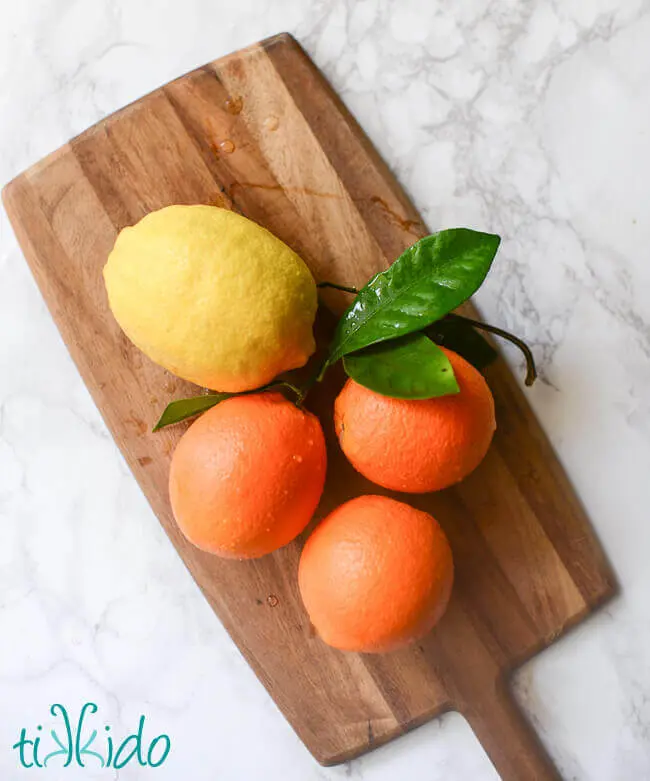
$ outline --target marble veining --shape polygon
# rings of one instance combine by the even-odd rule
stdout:
[[[536,352],[542,379],[528,395],[571,477],[620,578],[622,596],[514,676],[516,694],[567,780],[583,781],[650,780],[650,522],[650,288],[648,183],[650,179],[650,4],[647,0],[469,0],[451,5],[440,0],[239,0],[236,4],[219,0],[33,0],[3,4],[0,31],[0,179],[2,183],[115,109],[193,67],[284,29],[294,33],[334,84],[433,228],[467,225],[503,234],[500,258],[477,300],[486,318],[526,336]],[[0,219],[0,777],[16,777],[15,754],[9,750],[21,726],[39,724],[51,702],[97,702],[116,731],[130,728],[144,712],[152,729],[172,735],[173,751],[157,778],[319,781],[326,779],[483,781],[498,778],[463,719],[452,714],[342,768],[320,769],[306,752],[212,614],[158,525],[100,419],[44,306],[2,210]],[[86,770],[68,777],[140,779],[142,770],[129,766],[119,771]],[[59,778],[56,768],[37,772]],[[518,371],[520,357],[507,350]]]

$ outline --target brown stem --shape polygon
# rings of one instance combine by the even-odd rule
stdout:
[[[359,291],[355,288],[350,286],[339,285],[339,284],[326,281],[322,282],[316,284],[317,288],[330,288],[357,295]]]
[[[525,381],[525,386],[531,386],[537,378],[537,373],[533,355],[529,347],[523,340],[504,330],[495,326],[472,319],[462,315],[454,314],[449,313],[446,317],[452,319],[464,321],[476,328],[496,335],[509,341],[514,344],[520,349],[524,356],[526,361],[527,371]]]

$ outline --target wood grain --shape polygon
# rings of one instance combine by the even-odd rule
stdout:
[[[6,209],[39,286],[76,363],[114,437],[171,540],[220,619],[275,701],[318,761],[330,765],[356,756],[451,708],[464,713],[504,779],[514,781],[557,779],[558,775],[508,693],[507,678],[513,668],[543,648],[614,592],[614,580],[581,508],[547,440],[502,360],[486,372],[497,403],[498,434],[482,467],[456,489],[408,500],[434,514],[445,527],[455,552],[458,577],[450,609],[438,628],[414,648],[382,656],[343,654],[326,647],[311,631],[297,592],[296,573],[301,541],[258,561],[242,563],[216,559],[193,548],[180,535],[168,507],[167,478],[170,455],[184,427],[149,433],[167,400],[197,391],[151,363],[125,339],[108,310],[100,272],[118,231],[150,211],[172,203],[209,203],[233,208],[268,227],[302,255],[317,278],[360,286],[428,229],[352,117],[295,41],[284,34],[212,63],[173,82],[101,122],[11,182],[3,192]],[[343,377],[335,372],[310,400],[325,425],[330,459],[326,489],[317,519],[343,500],[362,493],[385,493],[356,474],[338,450],[332,428],[332,403]],[[326,303],[336,313],[346,305],[345,294],[331,292]]]

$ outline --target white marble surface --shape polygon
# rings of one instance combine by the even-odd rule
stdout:
[[[182,72],[282,29],[293,31],[333,82],[434,228],[464,224],[498,231],[505,237],[499,261],[479,298],[486,317],[528,337],[535,348],[544,379],[528,394],[594,521],[622,584],[622,597],[517,674],[516,692],[566,778],[578,781],[640,781],[650,778],[650,246],[650,2],[638,0],[533,0],[393,1],[153,0],[5,0],[0,29],[0,176],[2,183],[103,116]],[[2,211],[0,222],[0,778],[21,778],[11,746],[21,727],[42,723],[50,703],[96,701],[117,732],[132,728],[143,711],[154,729],[172,736],[172,754],[156,774],[159,779],[317,781],[322,779],[486,781],[497,776],[464,721],[450,715],[349,765],[323,770],[311,759],[222,630],[165,538],[96,412],[45,308]],[[121,771],[30,770],[35,777],[141,779],[149,772],[129,765]]]

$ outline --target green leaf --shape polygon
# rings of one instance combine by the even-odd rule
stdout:
[[[427,328],[425,332],[434,342],[459,354],[480,371],[494,361],[498,355],[495,349],[466,321],[461,319],[443,318]]]
[[[444,352],[422,333],[415,333],[391,341],[373,345],[359,352],[347,355],[342,359],[346,373],[358,383],[380,394],[401,399],[424,399],[451,394],[458,393],[459,389],[450,363]]]
[[[410,247],[386,270],[376,275],[364,286],[338,323],[330,349],[329,365],[333,364],[343,356],[371,345],[421,330],[445,315],[472,295],[485,279],[500,243],[499,236],[461,228],[442,231],[423,238]]]
[[[206,411],[222,401],[233,396],[235,394],[227,393],[213,393],[174,401],[168,404],[158,422],[153,429],[154,433],[162,428],[182,421],[195,416]]]
[[[223,393],[212,392],[208,394],[174,401],[168,405],[153,430],[154,432],[164,427],[177,423],[205,412],[219,403],[235,396],[242,396],[283,389],[289,390],[295,397],[295,403],[300,406],[307,391],[285,380],[275,380],[256,389],[231,393]]]

